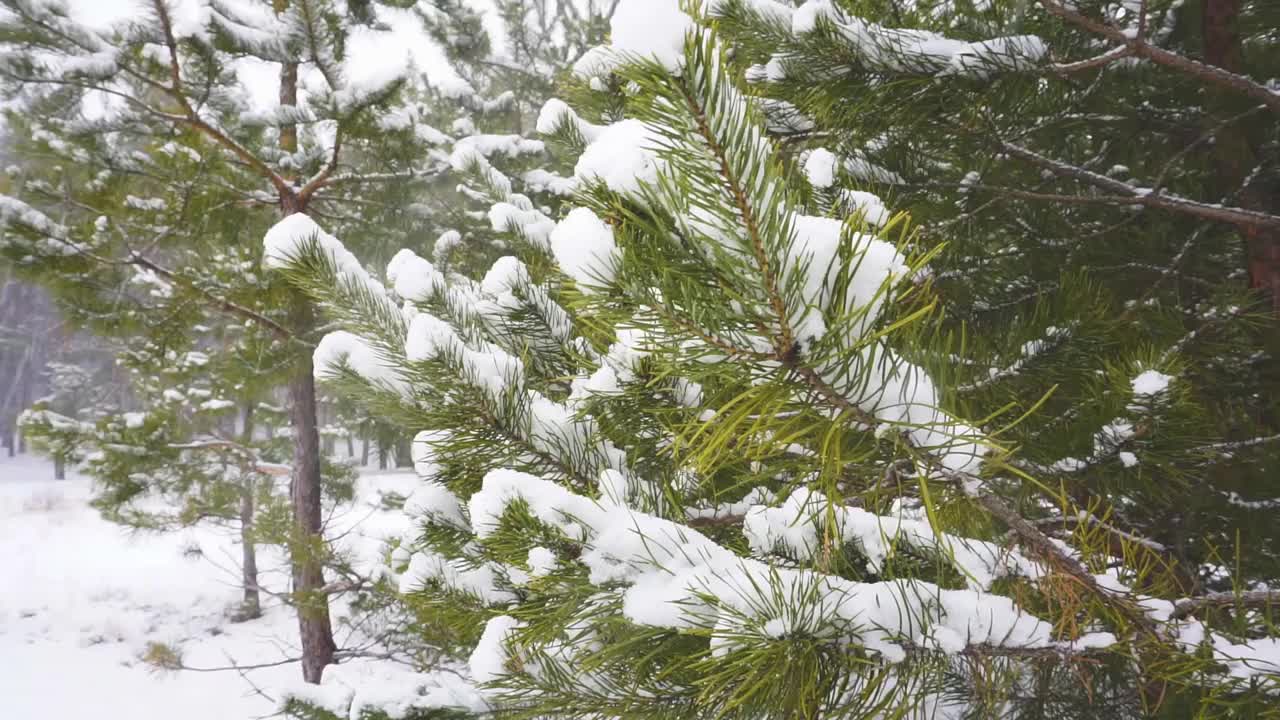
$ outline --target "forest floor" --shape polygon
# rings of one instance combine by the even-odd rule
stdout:
[[[21,455],[16,458],[0,457],[0,669],[0,716],[8,720],[246,720],[274,714],[278,705],[271,688],[298,684],[300,671],[295,662],[253,670],[158,672],[140,659],[152,642],[179,649],[185,666],[221,668],[287,661],[296,657],[296,626],[291,610],[264,596],[264,617],[238,624],[228,618],[241,596],[237,586],[240,551],[232,530],[199,528],[169,533],[138,533],[105,521],[88,503],[92,489],[90,480],[71,471],[66,481],[54,481],[51,463],[37,456]],[[330,530],[341,535],[346,550],[374,561],[385,539],[403,532],[401,514],[377,509],[382,491],[404,492],[413,474],[376,472],[361,475],[354,502],[334,513]],[[280,554],[266,552],[260,560],[263,585],[286,590],[288,571]],[[335,625],[339,627],[344,609],[335,607]]]

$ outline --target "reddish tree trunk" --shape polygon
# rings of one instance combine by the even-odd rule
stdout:
[[[1258,186],[1258,181],[1251,176],[1258,162],[1261,138],[1257,130],[1259,118],[1248,118],[1222,132],[1214,139],[1213,152],[1222,188],[1234,192],[1240,205],[1251,209],[1273,213],[1280,208],[1274,190]],[[1208,63],[1236,73],[1243,72],[1243,49],[1238,25],[1242,0],[1203,0],[1201,17],[1204,58]],[[1249,286],[1267,296],[1274,311],[1280,314],[1280,233],[1274,229],[1257,226],[1241,226],[1240,234],[1245,243]],[[1215,122],[1248,109],[1253,102],[1228,93],[1210,93],[1221,117],[1210,119]],[[1266,122],[1271,119],[1264,115],[1260,121]]]

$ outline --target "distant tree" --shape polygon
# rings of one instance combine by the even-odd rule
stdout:
[[[264,288],[257,268],[263,232],[279,219],[305,212],[355,238],[371,262],[389,259],[389,248],[428,246],[440,236],[439,250],[466,263],[466,224],[481,220],[458,204],[460,174],[542,151],[542,146],[509,131],[486,132],[522,118],[506,96],[493,97],[447,68],[415,67],[409,55],[423,33],[455,22],[451,4],[341,3],[307,0],[196,3],[154,0],[143,16],[100,29],[77,20],[74,10],[58,2],[29,3],[13,0],[0,27],[0,74],[15,108],[8,118],[21,179],[0,201],[0,220],[8,226],[0,250],[18,271],[52,289],[71,321],[115,337],[143,337],[160,348],[189,348],[202,327],[233,334],[279,358],[271,381],[286,388],[290,416],[293,579],[306,681],[317,682],[334,655],[320,537],[322,469],[311,352],[319,330],[312,305],[282,282]],[[524,185],[547,189],[540,175],[501,189],[508,196]],[[227,396],[238,407],[251,405],[255,394]],[[445,132],[430,124],[452,118]]]

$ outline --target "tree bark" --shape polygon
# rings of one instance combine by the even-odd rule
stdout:
[[[324,548],[322,535],[321,474],[312,361],[310,355],[301,358],[289,384],[290,411],[294,435],[293,473],[290,488],[296,535],[293,541],[292,560],[294,595],[297,607],[302,653],[302,666],[305,682],[319,683],[325,666],[332,663],[336,648],[333,638],[326,595],[319,591],[324,585],[322,556]],[[309,315],[309,310],[300,305],[298,310]]]
[[[319,684],[326,666],[332,663],[336,649],[330,619],[327,595],[321,591],[324,585],[323,558],[321,470],[316,396],[312,356],[309,352],[301,351],[288,386],[289,413],[293,432],[293,465],[290,486],[290,495],[294,526],[291,550],[293,597],[296,606],[302,657],[301,664],[305,682]],[[293,301],[291,329],[296,337],[308,337],[315,329],[314,315],[306,300],[298,294]],[[285,62],[280,70],[280,105],[297,106],[298,64]],[[283,191],[280,197],[282,217],[306,211],[297,192]],[[297,152],[297,131],[295,126],[285,125],[280,128],[280,148],[287,153]]]
[[[336,447],[336,439],[330,432],[326,432],[322,440],[322,445],[323,451],[326,457],[333,457]],[[332,412],[329,405],[326,403],[320,405],[320,414],[324,426],[326,430],[331,431],[332,419]]]
[[[1264,134],[1258,130],[1271,119],[1263,114],[1242,120],[1218,135],[1212,147],[1213,157],[1223,190],[1236,193],[1238,204],[1248,209],[1275,213],[1279,188],[1260,186],[1267,181],[1252,177],[1262,150]],[[1239,31],[1241,0],[1203,0],[1201,16],[1204,58],[1206,62],[1234,73],[1242,73],[1244,64],[1242,40]],[[1266,296],[1273,311],[1280,314],[1280,230],[1259,226],[1241,226],[1240,234],[1245,243],[1249,286]],[[1210,92],[1211,106],[1217,110],[1211,123],[1247,111],[1253,102],[1225,92]]]
[[[413,467],[412,454],[412,446],[409,438],[403,438],[396,442],[395,455],[396,467],[401,468]]]
[[[255,619],[261,617],[261,606],[255,541],[253,535],[255,516],[255,494],[258,480],[256,472],[250,468],[244,468],[241,473],[241,492],[239,514],[242,551],[242,573],[243,599],[238,619],[243,620]],[[244,410],[241,435],[243,444],[249,445],[252,441],[254,429],[252,404],[247,404]]]
[[[258,585],[258,569],[256,559],[256,547],[253,535],[255,509],[254,494],[256,486],[256,476],[250,472],[242,475],[242,482],[239,515],[240,515],[240,536],[242,547],[242,574],[243,596],[238,619],[243,620],[255,619],[261,617],[261,606]]]

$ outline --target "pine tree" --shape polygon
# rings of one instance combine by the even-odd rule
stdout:
[[[62,325],[47,295],[38,287],[15,278],[6,267],[0,285],[0,376],[6,378],[7,385],[0,393],[0,432],[7,455],[13,458],[26,443],[18,428],[17,419],[33,400],[44,395],[44,382],[48,379],[40,374],[50,357],[55,356]]]
[[[955,337],[965,361],[944,367],[968,416],[981,417],[1044,395],[1034,412],[1004,435],[1020,448],[1018,467],[1043,487],[1025,489],[1028,502],[1050,500],[1061,512],[1027,509],[1066,536],[1082,521],[1144,538],[1166,581],[1188,594],[1268,586],[1280,574],[1266,501],[1275,495],[1267,474],[1280,437],[1277,418],[1275,251],[1280,247],[1280,158],[1276,96],[1255,78],[1275,77],[1280,55],[1269,34],[1278,18],[1271,3],[1206,0],[1199,2],[980,3],[808,2],[795,9],[771,0],[714,2],[717,23],[736,45],[735,66],[770,106],[788,114],[794,127],[775,134],[827,202],[858,205],[860,191],[874,190],[912,214],[922,251],[935,251],[933,285],[946,301],[938,326]]]
[[[49,431],[36,435],[37,444],[42,445],[54,461],[54,480],[65,480],[67,463],[74,464],[80,460],[81,446],[75,440],[76,431],[83,426],[77,418],[84,414],[90,401],[94,386],[92,374],[84,368],[77,365],[63,362],[50,362],[44,370],[50,391],[48,395],[37,400],[35,413],[27,412],[18,418],[18,424],[24,434],[28,433],[34,419],[38,417]]]
[[[289,439],[256,432],[266,422],[282,423],[264,402],[272,386],[262,381],[278,375],[279,353],[262,352],[263,348],[231,338],[210,338],[207,334],[199,338],[211,352],[150,343],[121,351],[117,362],[130,376],[128,406],[112,398],[95,399],[89,382],[79,382],[73,390],[38,402],[22,419],[23,431],[49,446],[56,458],[84,461],[84,470],[96,480],[94,504],[109,519],[137,529],[157,531],[211,523],[233,527],[241,537],[243,602],[233,617],[244,621],[261,616],[257,545],[275,543],[288,546],[288,533],[273,534],[258,528],[258,515],[264,511],[278,515],[287,507],[286,496],[273,480],[288,476]],[[326,462],[325,477],[328,483],[348,481],[342,469]],[[74,398],[84,411],[69,407],[63,397]]]
[[[420,246],[430,242],[410,211],[414,200],[449,173],[447,146],[457,140],[426,125],[412,100],[435,93],[470,102],[474,91],[445,70],[425,78],[409,57],[424,20],[416,10],[389,4],[315,2],[158,2],[140,19],[129,18],[106,28],[90,25],[60,3],[9,2],[0,38],[7,91],[23,111],[9,114],[22,180],[0,204],[6,231],[3,253],[15,267],[53,289],[72,320],[117,337],[143,336],[163,350],[194,346],[199,326],[234,335],[280,356],[282,369],[271,380],[289,389],[295,590],[307,680],[316,681],[334,654],[321,561],[321,461],[310,356],[316,330],[313,311],[287,287],[263,288],[256,273],[256,240],[275,219],[305,210],[360,238],[373,257],[384,244]],[[259,398],[248,392],[227,400],[243,407]]]
[[[1187,343],[1137,353],[1132,344],[1101,374],[1061,366],[1110,346],[1117,331],[1101,299],[1051,338],[1018,350],[1004,370],[985,370],[1006,335],[1070,307],[1066,299],[997,327],[957,322],[1010,279],[1042,272],[1029,252],[993,256],[1010,270],[950,286],[944,272],[970,267],[934,234],[944,202],[921,189],[920,222],[862,188],[902,185],[903,170],[867,153],[889,147],[889,138],[855,134],[853,122],[881,123],[855,102],[831,44],[794,63],[825,77],[802,89],[775,78],[767,98],[750,98],[741,87],[781,71],[757,66],[759,42],[790,43],[795,24],[846,43],[882,29],[847,19],[826,1],[797,11],[763,0],[716,3],[689,18],[672,2],[623,2],[613,18],[611,45],[583,56],[567,86],[579,111],[552,100],[537,123],[574,168],[575,206],[517,258],[500,257],[478,281],[402,251],[387,268],[388,287],[361,273],[338,239],[305,218],[277,225],[267,236],[268,259],[342,326],[316,348],[317,373],[385,418],[413,430],[422,486],[404,505],[421,526],[391,557],[408,602],[453,631],[489,710],[516,717],[1124,717],[1265,714],[1279,674],[1269,591],[1205,593],[1182,584],[1162,545],[1123,528],[1144,494],[1119,481],[1083,496],[1054,486],[1076,464],[1058,460],[1041,481],[1042,457],[1080,438],[1037,440],[1032,433],[1054,433],[1053,412],[1104,417],[1085,437],[1094,455],[1146,469],[1203,418],[1173,358]],[[475,713],[474,697],[414,697],[423,716]],[[929,33],[884,31],[896,47],[914,42],[930,64],[948,45]],[[1055,373],[1026,373],[1060,341],[1075,344]],[[1015,74],[1029,66],[1024,39],[991,43],[1015,55],[998,68]],[[930,169],[958,173],[956,194],[981,188],[944,155]],[[984,50],[969,47],[957,70],[987,73]],[[1063,377],[1065,411],[1046,395],[1045,377]],[[879,76],[861,81],[876,94],[910,90]],[[969,396],[974,386],[1003,385],[993,406]],[[974,235],[976,242],[1039,241],[1006,232]],[[545,216],[529,215],[523,235],[540,237]],[[841,150],[799,154],[796,149],[822,141]],[[1072,298],[1104,292],[1081,283]]]
[[[209,354],[221,371],[238,372],[233,347],[249,346],[276,356],[266,383],[288,384],[292,415],[295,584],[308,680],[315,681],[334,650],[322,593],[319,484],[323,476],[309,352],[316,328],[309,307],[285,288],[264,288],[255,272],[254,242],[273,219],[304,210],[360,243],[369,261],[382,263],[384,247],[427,247],[436,236],[438,257],[464,266],[477,252],[464,244],[468,224],[490,224],[484,213],[467,212],[468,190],[453,175],[542,152],[542,144],[520,137],[530,106],[497,89],[498,78],[555,71],[553,48],[582,48],[595,37],[581,27],[598,27],[593,10],[545,3],[503,3],[504,18],[522,20],[508,38],[522,40],[501,68],[482,52],[450,57],[470,69],[465,78],[448,68],[414,66],[426,31],[475,31],[452,6],[314,2],[151,2],[146,17],[105,28],[82,21],[73,9],[57,3],[11,2],[0,38],[4,45],[3,74],[21,112],[10,115],[19,180],[0,205],[7,231],[4,254],[20,270],[55,289],[70,319],[107,335],[149,343],[150,377],[164,377],[187,349]],[[165,458],[181,446],[186,458],[207,438],[208,423],[177,423],[187,436],[159,433],[137,442],[163,441]],[[501,192],[522,204],[552,189],[554,178],[519,176]],[[211,477],[172,484],[161,475],[150,488],[161,494],[203,492],[223,485]],[[251,407],[264,397],[258,383],[222,382],[236,407]],[[79,426],[78,437],[92,447],[107,428]],[[526,42],[539,27],[561,33],[555,42]],[[386,446],[405,446],[405,439],[383,424]],[[202,344],[210,335],[232,339],[228,349]],[[536,9],[543,24],[524,27],[523,15]],[[190,462],[193,474],[219,463]],[[261,448],[240,454],[256,465]],[[121,414],[111,427],[129,427]]]

